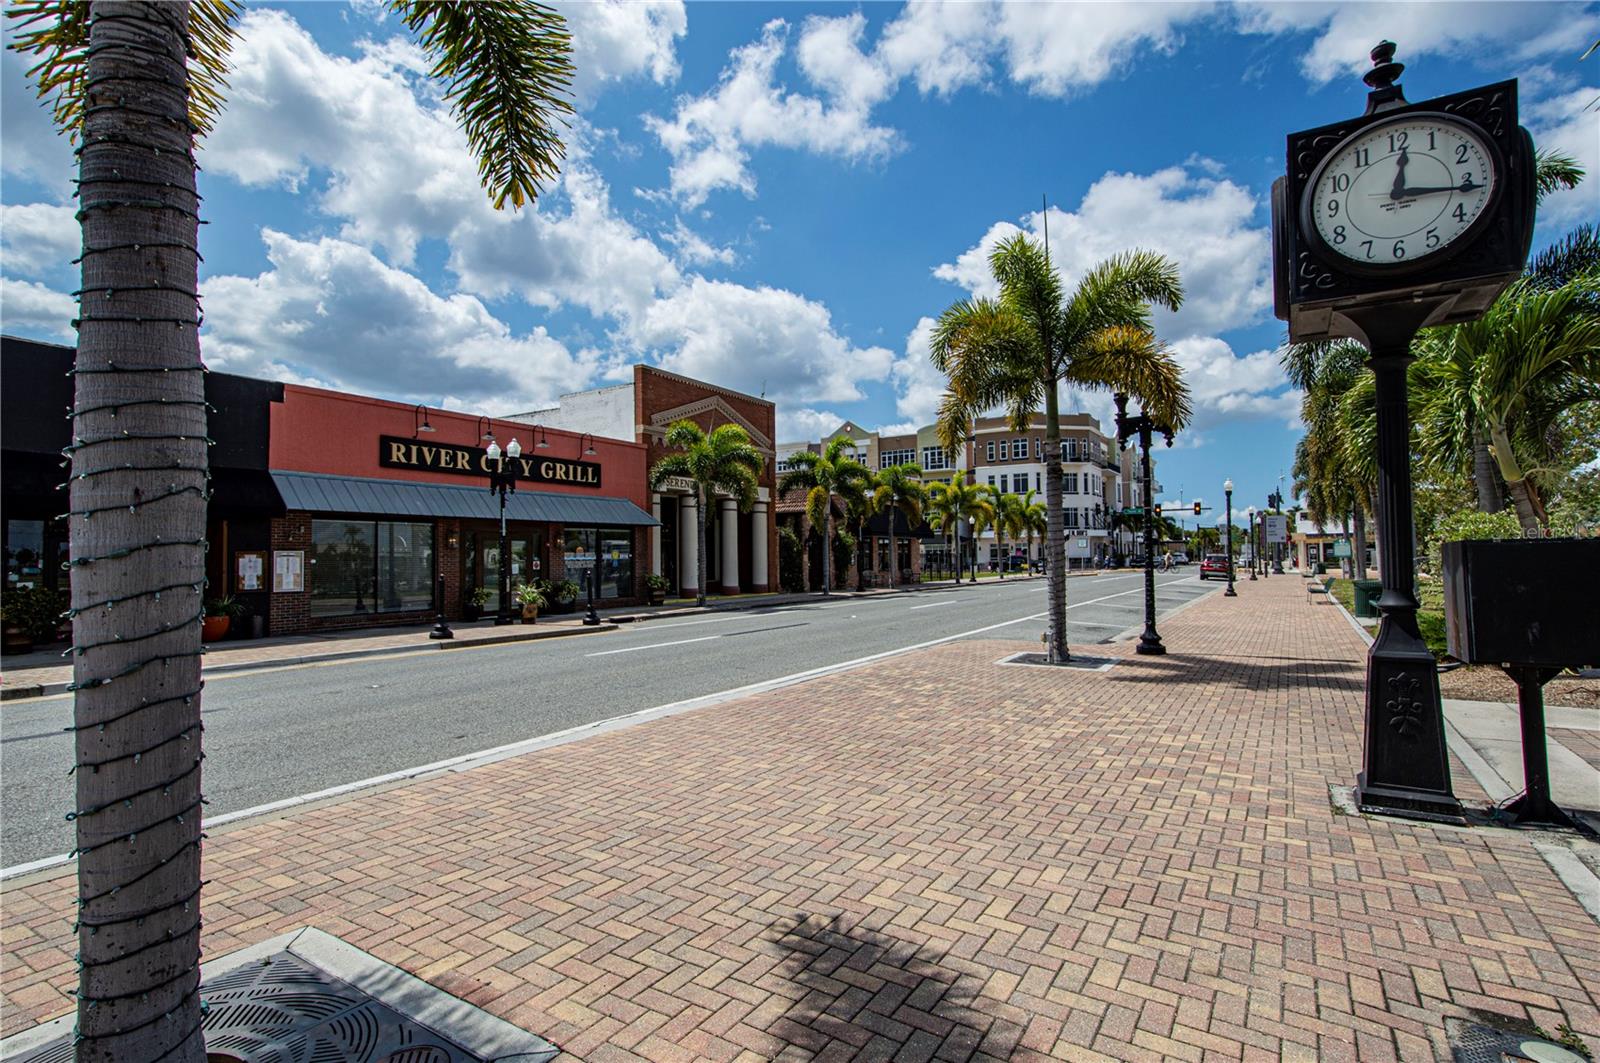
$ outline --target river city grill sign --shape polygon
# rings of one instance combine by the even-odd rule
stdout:
[[[485,449],[462,446],[430,444],[407,438],[380,436],[379,464],[384,467],[431,471],[483,478],[498,470],[497,462],[489,457]],[[545,457],[525,454],[516,459],[502,458],[508,468],[515,472],[517,479],[540,483],[563,484],[598,489],[601,485],[601,467],[599,463]]]

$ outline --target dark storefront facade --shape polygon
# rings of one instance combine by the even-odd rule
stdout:
[[[259,621],[237,625],[238,631],[285,634],[424,622],[442,609],[452,618],[496,610],[501,563],[508,565],[511,583],[573,580],[587,592],[590,575],[598,570],[597,597],[603,606],[644,601],[650,541],[644,445],[212,372],[206,385],[210,414],[212,497],[208,511],[208,597],[233,596]],[[66,509],[61,451],[69,442],[71,348],[5,338],[3,353],[3,497],[6,588],[66,588],[68,549],[61,513]],[[499,556],[499,498],[488,489],[489,443],[505,448],[515,437],[521,446],[517,490],[507,498],[507,558]]]

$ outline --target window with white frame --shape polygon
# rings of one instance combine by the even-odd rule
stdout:
[[[1063,493],[1069,495],[1076,495],[1078,492],[1078,473],[1075,472],[1063,473]]]
[[[999,476],[999,490],[1001,494],[1005,494],[1009,493],[1009,477],[1006,473]]]
[[[1042,473],[1037,471],[1034,474],[1034,489],[1037,491],[1042,491]]]
[[[1075,529],[1079,527],[1079,511],[1077,507],[1068,507],[1063,510],[1064,525],[1066,528]]]
[[[1034,454],[1035,460],[1043,461],[1043,441],[1041,437],[1034,437]]]
[[[1018,460],[1025,460],[1028,456],[1028,440],[1025,438],[1019,438],[1012,441],[1012,458]]]
[[[991,440],[987,442],[986,449],[986,460],[991,463],[995,461],[995,442]]]
[[[992,488],[996,485],[996,480],[995,476],[991,474],[987,478],[987,485]]]
[[[916,459],[915,449],[897,449],[897,450],[880,451],[880,469],[885,469],[895,466],[914,463]]]
[[[936,446],[927,446],[922,448],[922,460],[921,465],[924,470],[942,470],[950,467],[948,455],[942,447]]]

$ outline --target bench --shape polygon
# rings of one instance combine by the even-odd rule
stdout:
[[[1327,584],[1320,580],[1314,580],[1306,585],[1308,604],[1315,604],[1319,599],[1320,594],[1322,601],[1332,601]]]

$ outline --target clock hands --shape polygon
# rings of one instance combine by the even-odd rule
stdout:
[[[1396,172],[1392,189],[1389,195],[1391,199],[1398,199],[1403,198],[1405,191],[1405,170],[1408,163],[1408,149],[1402,148],[1396,160],[1397,164]]]
[[[1384,198],[1396,200],[1422,195],[1449,192],[1471,192],[1483,186],[1474,183],[1469,177],[1459,185],[1406,187],[1399,183],[1392,191],[1384,193],[1372,193],[1372,198]]]

